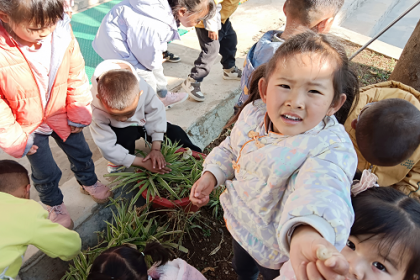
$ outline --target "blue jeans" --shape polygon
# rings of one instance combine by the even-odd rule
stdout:
[[[38,146],[37,153],[27,156],[31,164],[32,174],[32,180],[36,189],[39,193],[41,202],[49,206],[54,206],[62,204],[63,200],[63,195],[59,187],[59,182],[62,174],[53,157],[49,144],[49,135],[35,134],[34,141],[34,145]],[[79,184],[89,186],[94,185],[97,181],[97,177],[95,173],[93,160],[92,159],[92,154],[82,132],[70,135],[65,142],[54,132],[51,135],[55,140],[58,145],[66,154],[71,164],[71,169],[74,173]]]

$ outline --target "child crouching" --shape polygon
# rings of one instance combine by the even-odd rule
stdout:
[[[22,264],[23,258],[28,245],[34,245],[50,257],[54,258],[58,257],[63,260],[67,261],[71,259],[79,253],[81,248],[81,240],[78,233],[67,229],[61,225],[53,222],[48,219],[48,212],[41,207],[37,202],[29,199],[30,191],[30,183],[27,170],[17,162],[10,160],[0,160],[0,204],[2,208],[2,215],[0,215],[0,224],[3,228],[0,232],[0,279],[12,279],[16,277]],[[7,215],[5,212],[7,208]]]
[[[163,103],[159,100],[151,86],[136,74],[135,70],[129,63],[119,60],[106,60],[98,65],[92,78],[92,95],[94,99],[92,103],[92,109],[93,119],[90,127],[93,139],[103,155],[108,161],[108,172],[112,173],[133,165],[145,168],[152,172],[163,173],[170,172],[160,151],[161,145],[165,133],[172,142],[178,142],[182,145],[196,151],[202,151],[197,146],[193,145],[184,131],[178,126],[166,122],[166,114]],[[142,137],[147,141],[147,136],[151,137],[152,144],[151,151],[145,158],[135,156],[135,141]]]

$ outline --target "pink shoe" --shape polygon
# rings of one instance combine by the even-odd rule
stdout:
[[[48,217],[52,222],[57,223],[71,230],[73,229],[74,225],[74,224],[68,212],[64,203],[61,204],[56,206],[50,207],[52,206],[47,206],[47,210],[49,213],[49,217]]]
[[[172,92],[168,91],[166,97],[164,98],[159,97],[159,98],[167,109],[172,107],[173,105],[184,102],[188,97],[188,94],[184,92]]]
[[[113,193],[107,186],[103,184],[99,181],[97,181],[94,185],[90,186],[80,186],[80,190],[83,194],[90,195],[95,202],[100,204],[105,203],[109,201],[109,197],[113,197]]]

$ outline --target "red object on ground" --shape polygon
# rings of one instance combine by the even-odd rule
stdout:
[[[165,208],[172,209],[178,207],[180,207],[184,209],[184,211],[189,212],[194,212],[198,211],[198,207],[190,203],[189,197],[183,198],[180,200],[168,200],[168,199],[157,196],[153,197],[149,197],[152,204],[152,207],[156,209],[161,209]],[[192,156],[197,159],[200,159],[200,154],[203,159],[207,156],[205,154],[194,151],[192,151]],[[147,195],[147,189],[142,192],[142,196],[146,199]],[[177,152],[183,152],[187,150],[185,148],[181,148],[176,151]],[[139,188],[141,189],[142,185]]]

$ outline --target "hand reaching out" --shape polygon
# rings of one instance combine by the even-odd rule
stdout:
[[[217,182],[215,176],[211,173],[207,171],[202,176],[196,183],[192,186],[190,194],[190,199],[191,203],[199,207],[201,207],[205,205],[209,202],[209,195],[214,189]]]
[[[349,264],[342,254],[340,254],[334,246],[326,240],[313,228],[309,226],[303,225],[297,228],[293,234],[291,241],[290,256],[291,263],[297,279],[302,280],[324,279],[331,280],[344,280],[346,275],[348,274]]]
[[[218,31],[208,31],[208,37],[212,40],[218,40]]]

